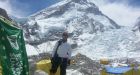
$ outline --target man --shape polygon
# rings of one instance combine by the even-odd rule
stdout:
[[[55,75],[56,72],[58,67],[60,66],[60,75],[66,75],[66,71],[67,65],[70,65],[71,53],[71,48],[70,44],[67,43],[68,33],[66,32],[65,31],[62,35],[62,39],[59,40],[55,45],[54,49],[53,50],[51,62],[52,62],[52,66],[50,71],[50,75]]]

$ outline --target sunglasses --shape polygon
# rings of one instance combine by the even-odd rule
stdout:
[[[64,35],[62,36],[67,36],[68,38],[68,35]]]

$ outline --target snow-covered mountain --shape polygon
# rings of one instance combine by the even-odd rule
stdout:
[[[30,16],[29,19],[28,23],[24,26],[27,28],[28,26],[27,32],[28,30],[27,35],[29,34],[32,38],[32,39],[37,38],[34,40],[39,41],[41,41],[42,38],[43,40],[44,38],[43,43],[44,41],[45,40],[55,39],[58,38],[51,35],[57,35],[56,32],[60,32],[60,33],[64,31],[68,31],[70,33],[74,35],[72,36],[78,36],[84,33],[92,34],[94,33],[101,32],[112,29],[117,29],[121,27],[118,25],[112,20],[103,14],[94,3],[89,2],[86,0],[64,0],[52,6],[34,14],[35,15]],[[36,35],[31,35],[28,33],[34,34]]]
[[[133,57],[137,56],[140,48],[139,48],[138,44],[140,43],[137,36],[130,28],[126,27],[121,27],[108,17],[101,12],[95,4],[87,0],[64,0],[47,8],[34,14],[27,19],[29,19],[27,23],[22,26],[25,31],[26,40],[28,44],[26,45],[27,49],[28,55],[32,55],[44,52],[51,52],[55,42],[59,39],[61,38],[61,33],[64,31],[68,31],[70,35],[69,41],[72,45],[73,49],[73,55],[75,55],[79,53],[83,54],[92,59],[98,59],[104,57],[114,58],[127,57]]]
[[[125,57],[128,58],[139,57],[139,55],[140,47],[138,46],[140,43],[138,40],[139,38],[134,32],[129,29],[131,28],[127,28],[123,27],[125,28],[110,30],[112,31],[106,31],[102,33],[94,35],[93,37],[91,34],[88,38],[84,37],[86,38],[82,38],[87,35],[86,34],[81,36],[82,37],[79,37],[78,43],[79,43],[81,47],[78,47],[77,49],[77,53],[87,54],[85,55],[89,57],[92,59],[99,59],[105,57],[114,58],[112,59],[117,58],[121,58]],[[93,39],[88,40],[86,39],[91,38]],[[82,40],[87,40],[83,42],[82,41]]]
[[[140,33],[140,17],[138,17],[133,28],[133,31],[139,31]]]

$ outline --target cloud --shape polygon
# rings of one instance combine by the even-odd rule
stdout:
[[[129,25],[133,25],[138,17],[140,16],[140,9],[131,7],[121,4],[112,3],[112,4],[107,5],[100,7],[101,11],[105,14],[107,15],[118,23],[118,24],[126,26]]]
[[[7,0],[0,0],[0,8],[6,9],[5,10],[9,13],[7,14],[12,13],[12,10],[10,2]]]
[[[108,16],[112,19],[117,23],[120,25],[125,26],[130,26],[134,25],[134,24],[136,20],[140,15],[140,8],[139,8],[129,5],[129,0],[93,0],[93,1],[99,8],[104,14]]]
[[[0,0],[2,2],[8,1],[6,0]]]
[[[18,2],[18,0],[0,0],[0,8],[2,8],[6,10],[8,14],[16,17],[23,17],[27,16],[28,12],[27,9],[28,11],[28,5],[21,3]],[[24,8],[21,8],[22,5]],[[20,8],[19,6],[20,4]]]

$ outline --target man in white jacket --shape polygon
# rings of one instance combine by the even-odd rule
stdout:
[[[65,31],[62,35],[62,39],[58,41],[55,45],[53,50],[51,62],[52,62],[52,66],[50,71],[50,75],[55,75],[55,74],[57,70],[58,66],[60,66],[60,75],[66,75],[66,71],[67,65],[70,65],[71,53],[71,45],[67,43],[68,33],[66,32]]]

